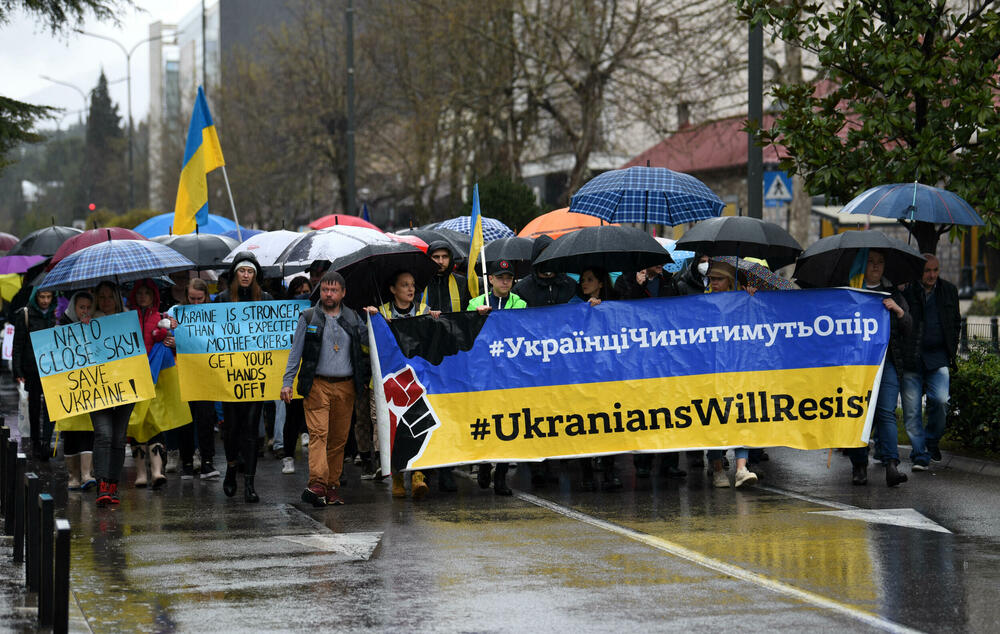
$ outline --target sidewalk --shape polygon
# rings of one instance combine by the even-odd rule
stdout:
[[[957,455],[953,453],[942,451],[942,461],[934,464],[935,468],[946,468],[969,473],[993,477],[1000,477],[1000,462],[974,458]],[[900,444],[899,449],[901,458],[909,452],[913,448],[909,445],[904,445]]]

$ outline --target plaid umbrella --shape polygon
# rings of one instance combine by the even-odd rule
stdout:
[[[738,262],[738,273],[740,285],[753,287],[759,290],[790,290],[795,289],[795,285],[789,280],[775,273],[760,263],[740,258]],[[738,259],[734,256],[718,256],[711,258],[711,261],[722,261],[736,268]]]
[[[508,237],[514,237],[515,233],[503,223],[495,219],[482,216],[483,230],[483,237],[485,242]],[[435,229],[448,229],[470,235],[470,217],[466,215],[447,220],[436,225]]]
[[[695,177],[663,168],[635,166],[623,169],[604,172],[588,182],[571,199],[569,211],[594,216],[615,223],[649,223],[673,226],[719,216],[725,206],[722,200],[703,183]]]
[[[156,277],[178,271],[186,271],[195,268],[194,263],[167,246],[146,240],[112,240],[90,246],[69,255],[56,265],[46,276],[40,287],[46,290],[67,290],[92,287],[105,280],[118,284],[148,277]]]

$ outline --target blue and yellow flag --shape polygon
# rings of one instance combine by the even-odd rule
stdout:
[[[203,90],[199,87],[189,127],[174,213],[173,234],[187,234],[195,231],[197,226],[208,222],[208,191],[206,177],[208,173],[225,164],[219,141]]]
[[[467,267],[468,288],[472,298],[480,296],[479,281],[475,268],[480,257],[480,253],[484,246],[484,242],[478,190],[478,184],[474,184],[473,199],[470,221],[470,246]],[[488,292],[487,288],[481,292]]]

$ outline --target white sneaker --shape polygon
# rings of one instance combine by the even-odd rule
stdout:
[[[725,471],[722,470],[718,471],[713,471],[713,486],[717,488],[729,488],[731,485],[728,477]]]
[[[201,462],[200,449],[195,449],[193,456],[193,464],[195,471],[200,471],[201,467]]]
[[[303,451],[308,451],[309,437],[308,433],[301,433],[301,443]]]
[[[757,475],[744,467],[738,470],[735,475],[735,487],[738,488],[745,485],[753,485],[757,483],[758,479]]]
[[[295,474],[294,457],[286,457],[282,459],[283,466],[282,467],[282,474]]]
[[[166,473],[176,473],[179,465],[179,450],[172,450],[167,452],[167,462],[165,470]]]

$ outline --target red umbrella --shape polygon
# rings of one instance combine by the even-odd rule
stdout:
[[[414,235],[402,235],[394,233],[386,233],[385,235],[395,241],[412,245],[427,253],[428,245],[425,241]]]
[[[0,251],[6,251],[10,250],[13,246],[19,242],[19,238],[8,233],[4,233],[0,232]]]
[[[73,253],[89,246],[102,242],[113,240],[148,240],[144,236],[132,230],[118,227],[111,227],[85,231],[71,238],[62,244],[53,256],[46,268],[47,271],[51,270],[60,260]]]
[[[355,226],[368,228],[381,231],[378,227],[360,217],[342,214],[330,214],[313,221],[308,226],[312,229],[321,229],[339,225]]]

